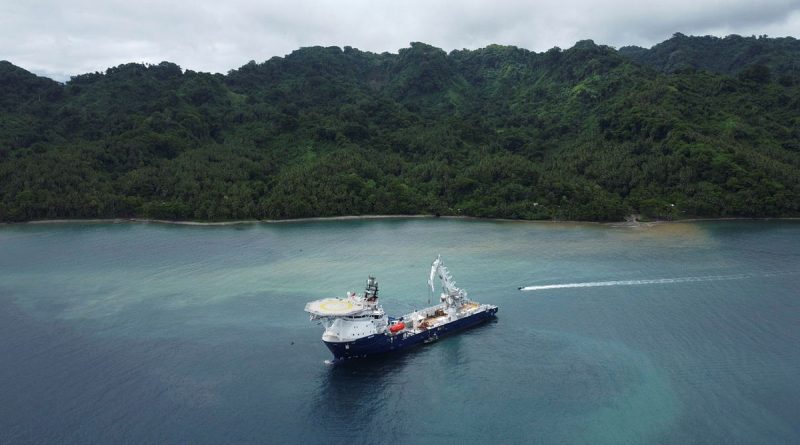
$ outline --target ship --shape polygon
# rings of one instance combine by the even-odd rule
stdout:
[[[438,276],[442,286],[439,304],[409,313],[400,317],[388,317],[378,301],[378,282],[375,277],[370,275],[366,283],[366,289],[362,295],[348,291],[345,298],[327,298],[306,303],[305,312],[311,313],[310,320],[319,322],[324,328],[322,340],[334,356],[334,361],[375,356],[403,350],[425,343],[430,343],[445,335],[469,328],[496,317],[498,306],[478,303],[469,299],[465,290],[458,288],[452,276],[439,255],[432,263],[428,282],[431,292],[435,292],[434,281]]]

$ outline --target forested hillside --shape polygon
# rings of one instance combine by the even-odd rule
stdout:
[[[619,220],[631,212],[656,218],[800,216],[800,52],[796,39],[727,37],[757,44],[758,50],[709,43],[706,37],[677,36],[649,50],[629,47],[620,51],[585,40],[566,50],[555,48],[541,54],[506,45],[450,52],[417,42],[395,54],[375,54],[351,48],[302,48],[285,57],[249,63],[225,75],[191,72],[166,62],[156,65],[126,64],[98,73],[76,76],[64,84],[36,76],[7,62],[0,62],[0,221],[54,218],[144,217],[189,220],[270,219],[361,214],[432,214],[534,219]]]
[[[800,75],[800,40],[789,37],[784,38],[750,37],[732,35],[722,38],[712,36],[692,37],[677,32],[672,38],[654,46],[650,50],[634,46],[621,47],[618,52],[637,63],[650,66],[664,73],[672,73],[682,70],[703,70],[720,74],[752,76],[755,74],[778,81],[784,84],[791,84],[797,80]]]

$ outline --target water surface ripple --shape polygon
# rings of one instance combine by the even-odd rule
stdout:
[[[420,219],[396,219],[202,227],[137,224],[0,225],[0,443],[380,443],[403,440],[415,443],[674,444],[800,444],[800,223],[787,221],[681,223],[645,227]],[[320,341],[321,330],[301,311],[306,301],[360,289],[368,273],[378,276],[384,306],[391,315],[426,306],[428,264],[440,252],[459,283],[474,299],[500,305],[497,321],[394,357],[328,366],[329,353]]]

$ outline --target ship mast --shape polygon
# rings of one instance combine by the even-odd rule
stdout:
[[[432,264],[428,283],[432,292],[434,291],[434,279],[438,276],[442,284],[442,293],[440,297],[443,302],[445,302],[448,308],[456,308],[461,306],[467,297],[467,292],[455,286],[455,281],[447,268],[444,264],[439,254]]]
[[[364,298],[367,302],[374,304],[378,298],[378,283],[374,276],[370,275],[367,280],[365,293]]]

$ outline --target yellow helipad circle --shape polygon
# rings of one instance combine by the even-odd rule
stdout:
[[[355,306],[352,302],[344,300],[333,300],[331,301],[327,301],[320,303],[319,307],[323,310],[329,312],[344,312],[352,310]]]

